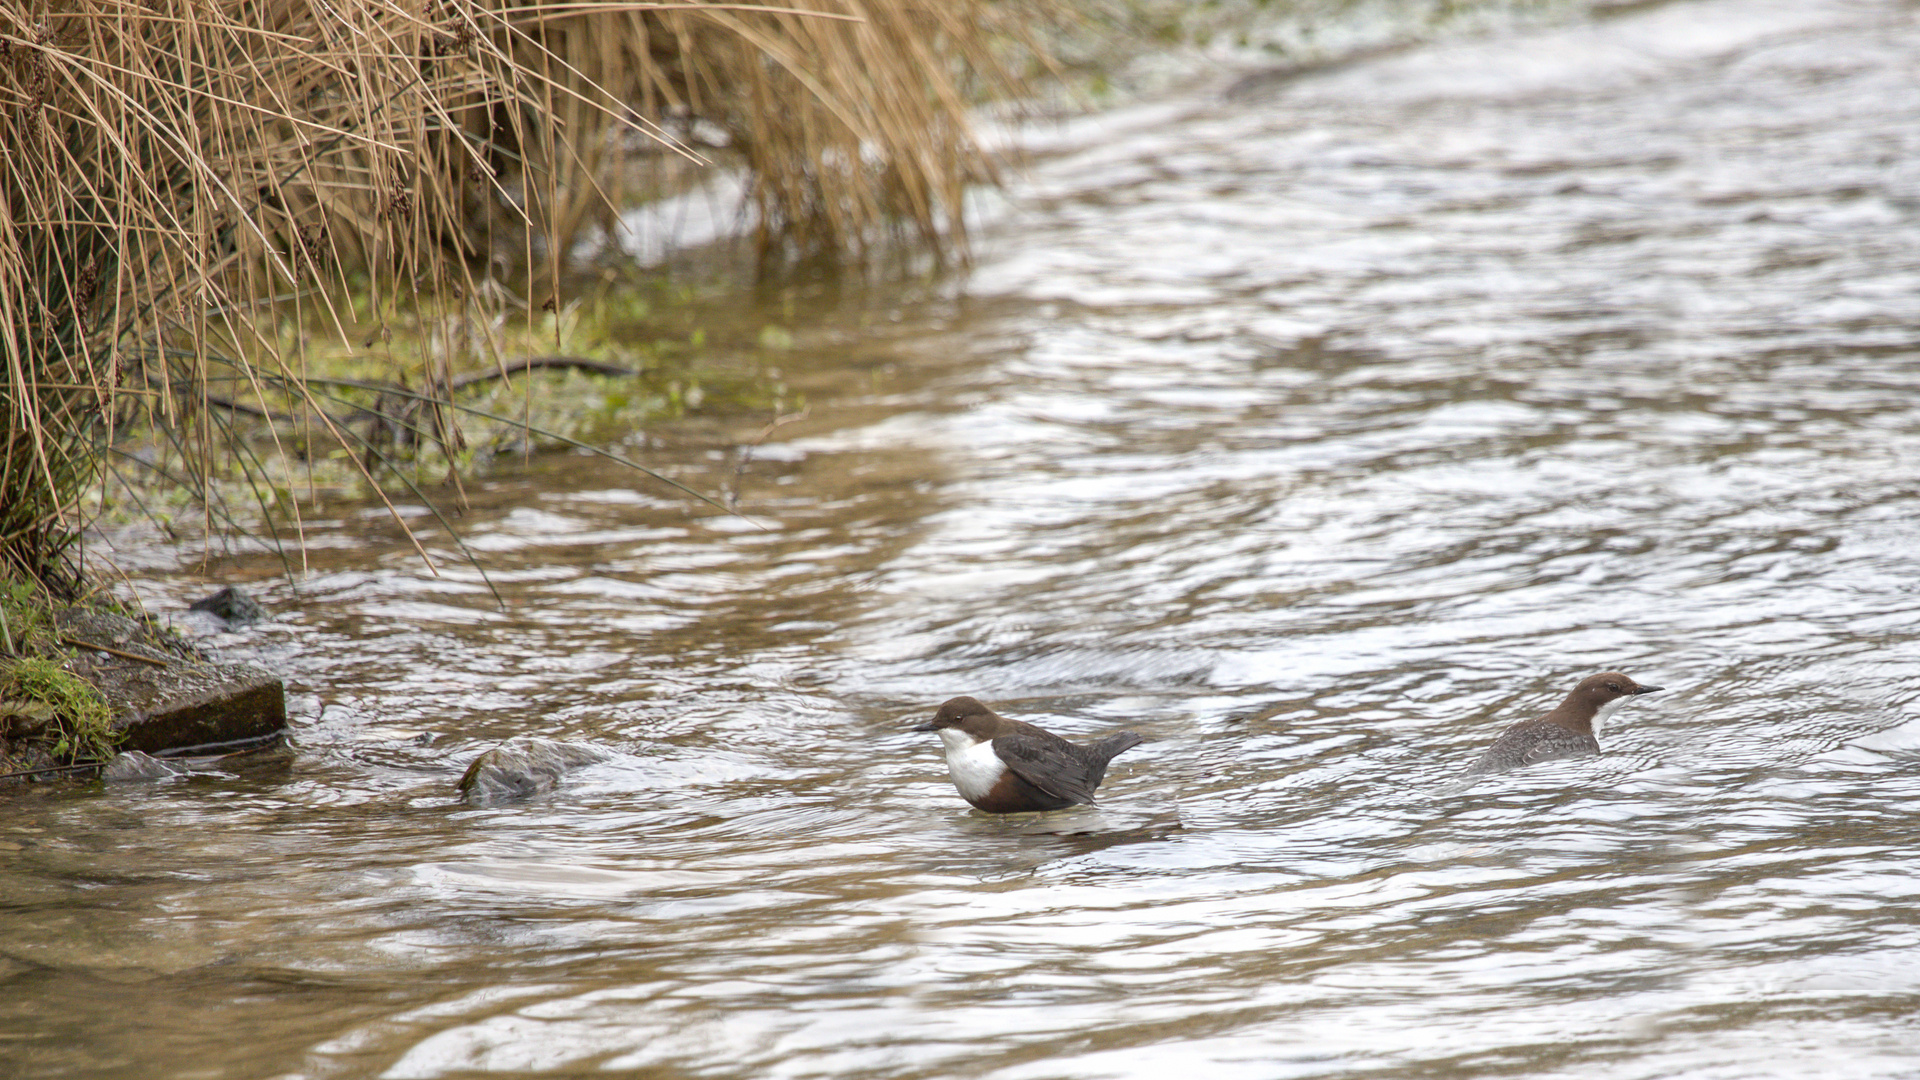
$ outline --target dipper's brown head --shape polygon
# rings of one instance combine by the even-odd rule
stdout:
[[[918,732],[940,732],[945,740],[951,742],[954,738],[945,734],[951,728],[977,741],[983,741],[996,737],[1008,722],[976,699],[969,696],[960,696],[948,700],[940,706],[932,720],[916,726],[912,730]]]
[[[1585,678],[1548,717],[1566,726],[1583,726],[1586,722],[1596,727],[1626,700],[1635,696],[1661,691],[1662,687],[1641,685],[1621,672],[1605,672]]]

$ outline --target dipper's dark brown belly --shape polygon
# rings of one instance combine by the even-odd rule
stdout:
[[[1065,808],[1074,804],[1073,800],[1049,795],[1009,770],[1004,770],[999,780],[980,797],[967,799],[972,805],[984,812],[998,814],[1051,811]]]

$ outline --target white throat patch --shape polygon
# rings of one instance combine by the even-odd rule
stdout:
[[[1600,706],[1597,710],[1592,722],[1592,726],[1596,737],[1601,730],[1603,723],[1609,721],[1615,712],[1621,707],[1633,699],[1630,695],[1615,699]]]
[[[956,728],[944,728],[937,731],[946,747],[946,758],[952,780],[963,797],[970,799],[983,798],[1001,776],[1005,767],[995,752],[990,741],[976,741],[968,734]]]

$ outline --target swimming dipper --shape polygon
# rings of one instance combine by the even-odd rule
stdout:
[[[1516,723],[1507,729],[1463,775],[1472,776],[1501,772],[1547,760],[1595,755],[1601,752],[1595,736],[1596,729],[1631,697],[1660,691],[1661,687],[1639,685],[1627,675],[1617,672],[1606,672],[1586,678],[1554,709],[1540,717]]]
[[[971,696],[954,697],[940,706],[932,720],[911,729],[917,732],[937,732],[945,746],[949,772],[960,794],[977,809],[998,814],[1057,810],[1079,803],[1090,803],[1111,759],[1144,740],[1134,732],[1121,732],[1089,744],[1075,744],[1033,725],[1000,716]]]

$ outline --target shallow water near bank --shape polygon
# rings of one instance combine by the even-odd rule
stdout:
[[[659,433],[644,459],[697,489],[735,494],[747,518],[721,516],[587,457],[543,457],[475,483],[462,529],[508,604],[502,609],[427,517],[414,519],[444,569],[433,577],[374,505],[308,523],[311,572],[293,592],[270,559],[124,552],[151,607],[178,611],[215,580],[246,580],[276,621],[220,641],[287,674],[295,746],[174,781],[0,795],[0,1007],[19,1076],[256,1077],[559,1075],[1082,1078],[1339,1076],[1878,1077],[1920,1072],[1920,862],[1910,808],[1920,786],[1920,8],[1898,3],[1714,1],[1649,7],[1587,25],[1415,48],[1292,79],[1258,79],[1069,126],[990,221],[972,274],[898,293],[827,289],[742,315],[793,330],[782,376],[812,407],[743,454],[760,427]],[[960,692],[1078,739],[1127,726],[1149,740],[1115,761],[1097,807],[1005,821],[970,812],[945,777],[936,739],[904,731]],[[1600,737],[1606,755],[1447,786],[1505,724],[1545,710],[1580,677],[1610,667],[1668,689],[1628,705]],[[531,800],[467,808],[452,786],[474,755],[518,733],[588,742],[618,751]]]

